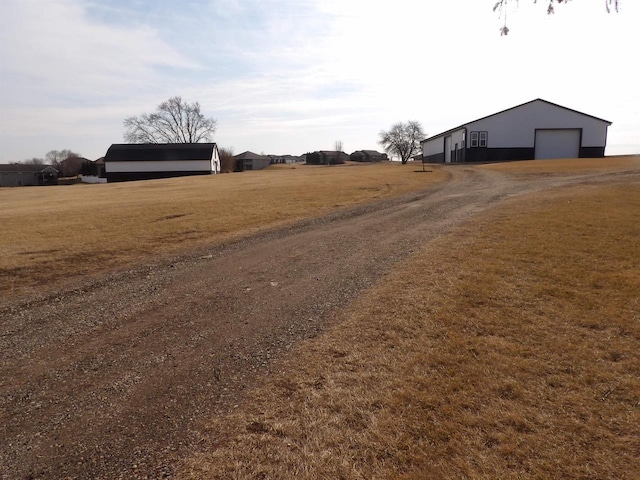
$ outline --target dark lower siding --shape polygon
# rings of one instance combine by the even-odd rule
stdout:
[[[502,161],[525,160],[534,158],[534,148],[467,148],[451,152],[451,159],[452,163],[485,162]],[[430,163],[444,163],[445,159],[444,153],[440,153],[425,157],[424,161]]]
[[[605,147],[580,147],[579,154],[580,158],[600,158],[604,157]]]
[[[439,153],[437,154],[431,155],[424,157],[423,158],[423,163],[444,163],[445,157],[444,158],[444,153]]]
[[[467,163],[472,162],[495,162],[506,161],[531,160],[535,158],[535,148],[467,148],[458,151],[457,163],[463,162]],[[580,158],[599,158],[604,157],[604,153],[605,147],[581,147],[579,151]],[[444,153],[440,153],[424,157],[424,162],[429,163],[444,163],[445,158]],[[452,162],[454,159],[454,155],[452,150]]]
[[[198,172],[186,171],[188,172],[122,172],[106,173],[107,183],[140,180],[146,180],[168,178],[198,175],[207,175],[213,173],[208,171]]]
[[[468,148],[466,151],[466,162],[494,162],[505,161],[528,160],[534,159],[535,153],[534,148]]]

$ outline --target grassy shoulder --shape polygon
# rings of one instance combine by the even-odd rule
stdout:
[[[184,467],[182,478],[542,478],[637,478],[640,474],[640,360],[637,354],[640,338],[640,187],[637,182],[606,186],[581,186],[548,191],[543,195],[514,198],[429,245],[344,314],[328,332],[302,346],[234,412],[211,420],[209,430],[218,449],[194,456]]]
[[[448,174],[437,168],[428,174],[416,173],[414,165],[376,164],[332,167],[297,166],[234,174],[98,185],[83,185],[0,189],[0,223],[2,227],[0,238],[0,293],[7,295],[32,287],[41,287],[65,278],[95,273],[199,245],[218,243],[307,218],[323,215],[333,210],[421,189],[446,179]]]
[[[587,172],[592,171],[600,173],[608,171],[618,171],[630,168],[636,169],[640,164],[640,155],[628,155],[599,158],[577,159],[558,159],[505,162],[482,165],[480,168],[491,170],[518,176],[564,174],[572,172]]]

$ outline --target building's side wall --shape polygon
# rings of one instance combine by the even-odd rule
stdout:
[[[606,122],[566,109],[540,101],[535,101],[490,117],[466,124],[468,132],[477,131],[488,131],[487,149],[515,149],[534,148],[535,142],[535,129],[569,129],[582,128],[582,147],[599,147],[603,148],[606,144],[607,126]]]
[[[35,172],[0,172],[0,187],[29,186],[36,186],[41,184],[40,178],[40,174]]]
[[[423,161],[430,163],[445,163],[445,138],[451,136],[451,160],[458,162],[465,161],[464,140],[465,142],[465,129],[463,128],[424,142],[422,144]],[[458,151],[455,150],[456,143],[458,146]]]
[[[212,173],[211,160],[206,159],[204,160],[191,160],[169,161],[111,161],[105,162],[105,169],[107,174],[111,173],[134,172],[181,172]]]
[[[249,165],[245,165],[247,171],[248,170],[259,170],[267,167],[271,164],[271,160],[267,157],[268,158],[258,159],[253,159],[251,160],[251,164],[250,168]]]
[[[608,122],[542,101],[534,101],[489,117],[466,124],[466,137],[463,145],[462,136],[464,128],[453,131],[422,143],[423,156],[424,162],[445,162],[445,158],[450,158],[452,162],[477,162],[523,160],[535,159],[535,147],[536,129],[579,129],[581,133],[579,157],[600,157],[604,156],[608,126]],[[472,132],[486,132],[486,146],[472,146]],[[445,154],[445,138],[451,136],[450,152]],[[455,146],[456,142],[463,151],[456,151]]]

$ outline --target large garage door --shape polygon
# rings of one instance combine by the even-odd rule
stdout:
[[[535,159],[562,158],[579,158],[581,131],[580,129],[540,129],[536,130],[535,141]]]

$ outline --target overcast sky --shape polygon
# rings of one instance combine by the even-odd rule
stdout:
[[[496,0],[181,0],[0,0],[0,163],[43,157],[50,150],[71,149],[92,160],[103,156],[111,143],[123,143],[123,120],[129,116],[152,112],[159,103],[175,95],[200,103],[205,114],[219,121],[214,141],[239,153],[248,150],[258,153],[293,154],[332,148],[338,139],[347,153],[361,149],[378,149],[378,133],[398,121],[419,120],[429,136],[538,97],[610,121],[607,154],[640,153],[640,83],[637,72],[640,41],[640,1],[622,0],[620,13],[606,14],[604,0],[577,0],[556,7],[556,15],[547,16],[545,1],[522,0],[508,12],[509,36],[500,37],[501,18],[491,10]]]

